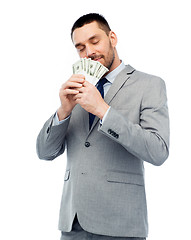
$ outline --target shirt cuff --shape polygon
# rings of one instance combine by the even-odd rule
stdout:
[[[105,114],[106,115],[104,115],[102,120],[100,120],[100,124],[101,126],[104,122],[106,118],[111,107],[109,107]]]
[[[69,119],[71,115],[70,115],[66,118],[63,120],[59,121],[59,119],[57,113],[58,112],[56,112],[53,119],[53,123],[52,126],[56,126],[61,124],[65,122],[67,119],[68,121],[68,117]]]

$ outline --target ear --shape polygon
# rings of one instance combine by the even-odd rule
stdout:
[[[118,39],[117,41],[117,37],[116,34],[112,31],[110,31],[109,36],[110,41],[113,47],[116,47],[117,43]]]

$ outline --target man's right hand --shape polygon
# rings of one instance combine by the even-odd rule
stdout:
[[[73,100],[73,96],[79,93],[79,90],[76,90],[82,87],[85,80],[85,76],[80,74],[73,74],[69,79],[69,80],[64,83],[61,88],[59,94],[61,105],[57,112],[59,120],[59,121],[63,120],[70,115],[72,111],[76,104],[76,102],[77,101]]]

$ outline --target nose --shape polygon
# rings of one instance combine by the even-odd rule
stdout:
[[[92,57],[90,56],[95,55],[95,50],[93,46],[92,45],[88,45],[87,47],[86,45],[86,53],[87,57]]]

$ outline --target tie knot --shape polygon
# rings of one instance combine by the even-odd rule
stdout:
[[[98,83],[97,88],[102,87],[103,87],[103,85],[107,82],[109,81],[105,78],[103,78],[99,80]]]

